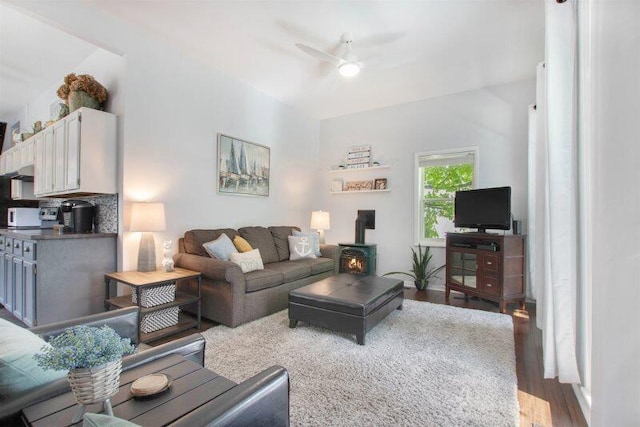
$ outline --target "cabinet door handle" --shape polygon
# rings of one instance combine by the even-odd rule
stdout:
[[[492,262],[488,261],[487,262],[486,261],[487,265],[492,265]]]
[[[9,242],[5,245],[8,247],[12,246],[11,245],[11,243]]]
[[[486,287],[491,288],[492,286],[492,284],[488,283],[487,282]]]
[[[28,253],[29,251],[30,253],[30,247],[26,247],[25,249],[24,247],[24,252]]]
[[[20,248],[20,245],[19,244],[15,244],[15,248],[18,249]]]

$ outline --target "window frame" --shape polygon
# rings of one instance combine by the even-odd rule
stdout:
[[[471,146],[467,147],[432,151],[416,152],[414,155],[414,240],[416,245],[435,247],[445,247],[446,243],[445,238],[423,238],[423,217],[422,213],[423,205],[422,200],[423,176],[420,172],[420,159],[428,156],[466,154],[472,152],[474,157],[473,164],[473,168],[472,189],[478,188],[479,162],[479,146]]]

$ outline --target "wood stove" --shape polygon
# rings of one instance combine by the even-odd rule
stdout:
[[[376,244],[352,243],[339,243],[338,245],[340,254],[339,259],[339,272],[343,273],[360,274],[372,276],[376,274],[376,256],[377,258]]]

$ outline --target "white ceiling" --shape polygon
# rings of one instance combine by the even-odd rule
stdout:
[[[62,77],[79,64],[97,48],[84,41],[69,35],[0,3],[0,118],[14,113],[57,84],[62,84]],[[65,49],[55,49],[56,46],[65,46]]]
[[[544,3],[538,0],[352,1],[234,1],[230,0],[152,1],[120,1],[94,0],[90,5],[146,32],[156,39],[245,82],[268,95],[319,119],[526,79],[534,78],[536,64],[544,58]],[[31,18],[16,18],[3,10],[2,15],[0,73],[0,114],[12,105],[5,105],[5,95],[10,99],[21,88],[21,105],[25,104],[51,71],[55,83],[69,68],[70,62],[80,63],[76,55],[88,55],[92,47],[76,39],[51,43],[53,29],[30,31],[25,27],[38,26]],[[293,45],[298,42],[335,54],[342,32],[353,32],[353,51],[361,59],[365,59],[362,72],[354,78],[345,78],[332,66],[310,57]],[[41,54],[49,59],[51,45],[65,46],[65,55],[55,54],[55,66],[39,67],[36,58]],[[4,28],[5,21],[20,21],[19,28]]]

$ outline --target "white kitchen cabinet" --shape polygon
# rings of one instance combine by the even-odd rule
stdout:
[[[25,141],[18,144],[3,153],[0,157],[0,175],[10,174],[17,171],[22,168],[34,165],[35,158],[34,160],[35,135]]]
[[[52,149],[53,153],[52,166],[52,192],[59,192],[64,190],[65,160],[66,128],[66,121],[60,121],[53,125],[54,132],[53,133],[53,145]]]
[[[80,108],[55,124],[49,134],[45,134],[42,150],[36,143],[35,170],[35,195],[39,197],[46,196],[67,196],[75,194],[113,194],[117,192],[116,187],[116,115],[92,109]]]
[[[40,165],[44,164],[44,134],[49,131],[45,129],[45,131],[41,132],[34,137],[34,164]],[[39,167],[34,167],[34,194],[44,194],[44,168],[41,166]]]
[[[11,179],[11,198],[14,200],[36,200],[34,189],[34,184],[35,183],[17,179]]]

